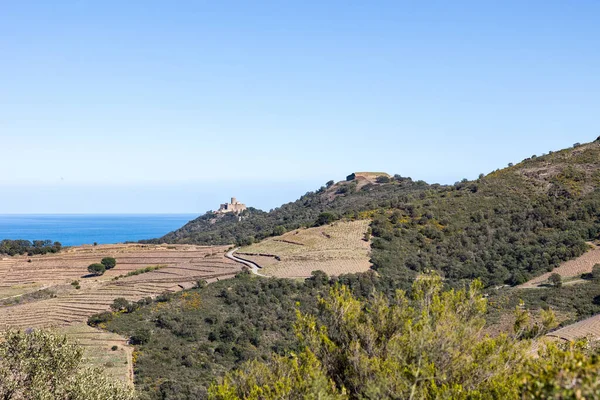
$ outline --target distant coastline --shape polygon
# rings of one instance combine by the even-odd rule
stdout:
[[[184,214],[0,214],[0,240],[5,239],[45,240],[58,241],[64,246],[73,246],[96,243],[101,244],[119,243],[159,237],[182,226],[200,214]]]

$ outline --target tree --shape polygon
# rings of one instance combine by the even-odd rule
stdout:
[[[104,265],[106,270],[108,270],[114,268],[116,265],[116,259],[112,257],[106,257],[101,260],[101,264]]]
[[[562,276],[557,273],[552,273],[549,277],[548,279],[551,284],[557,288],[562,286]]]
[[[379,175],[381,176],[377,176],[376,181],[376,182],[381,184],[385,183],[389,183],[391,180],[388,176],[384,175]]]
[[[11,331],[7,332],[0,343],[0,398],[5,399],[56,400],[127,400],[134,399],[134,392],[124,384],[109,378],[99,369],[85,367],[82,349],[76,345],[69,343],[65,336],[56,335],[45,331],[35,330],[27,333]]]
[[[332,180],[331,180],[326,183],[326,187],[329,188],[334,185],[334,181]]]
[[[95,263],[88,266],[88,271],[92,274],[98,276],[103,275],[106,270],[105,266],[103,264],[97,263]]]
[[[319,215],[315,223],[315,226],[320,226],[329,224],[333,222],[339,218],[334,214],[329,212],[324,212]]]

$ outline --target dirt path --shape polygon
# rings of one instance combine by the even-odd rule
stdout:
[[[238,249],[239,251],[239,247],[238,247],[226,253],[227,258],[240,263],[246,266],[250,269],[253,274],[263,277],[268,277],[268,276],[260,273],[259,270],[261,267],[257,264],[255,262],[243,259],[236,256],[234,254]]]

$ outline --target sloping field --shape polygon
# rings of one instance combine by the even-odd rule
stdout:
[[[580,338],[586,337],[595,340],[600,339],[600,315],[596,315],[589,318],[567,326],[552,332],[547,335],[548,336],[570,341]]]
[[[370,221],[365,220],[346,222],[337,222],[331,225],[292,231],[280,236],[267,239],[259,243],[241,248],[236,255],[254,262],[263,267],[261,273],[270,276],[289,278],[304,278],[309,277],[312,271],[321,270],[330,275],[338,275],[346,273],[364,272],[370,268],[369,256],[370,244],[364,240]]]
[[[552,273],[558,273],[563,278],[576,277],[586,273],[591,273],[594,265],[600,263],[600,247],[599,247],[592,243],[587,243],[592,247],[589,251],[577,258],[563,263],[552,271],[537,277],[521,285],[517,286],[519,288],[536,288],[543,284],[548,283],[548,279]]]
[[[126,339],[110,333],[97,330],[86,325],[87,318],[96,313],[109,310],[115,298],[123,297],[132,302],[147,297],[154,297],[165,292],[173,292],[192,288],[198,280],[212,281],[233,277],[241,268],[239,264],[224,257],[226,247],[205,247],[186,245],[168,246],[146,245],[107,245],[103,246],[86,246],[69,249],[61,253],[34,257],[17,257],[0,260],[0,299],[17,298],[40,289],[51,291],[53,297],[29,300],[22,304],[0,307],[0,332],[7,329],[52,328],[64,333],[81,344],[92,364],[105,368],[110,374],[132,382],[133,371],[131,349],[126,344]],[[109,256],[117,258],[117,266],[99,277],[89,277],[87,266]],[[126,277],[129,272],[160,264],[161,269]],[[75,288],[74,281],[78,282],[80,289]]]
[[[98,329],[90,327],[86,324],[82,323],[55,329],[57,333],[66,335],[83,348],[85,358],[92,366],[103,368],[109,376],[120,379],[132,384],[133,382],[132,357],[133,347],[129,346],[126,339],[116,334]]]
[[[133,302],[145,297],[153,297],[165,292],[174,292],[193,287],[196,281],[201,280],[211,281],[232,277],[240,270],[240,266],[224,257],[225,247],[203,247],[183,245],[165,247],[159,246],[119,245],[76,248],[69,252],[30,258],[25,257],[15,258],[16,262],[9,267],[0,282],[0,290],[13,291],[22,286],[31,291],[31,285],[38,285],[47,289],[60,288],[53,298],[7,307],[0,308],[0,330],[8,328],[31,328],[69,325],[74,323],[85,322],[90,315],[107,310],[115,298],[122,297]],[[87,265],[100,261],[105,256],[114,256],[117,260],[117,266],[100,277],[88,277]],[[165,266],[155,271],[127,277],[127,273],[155,265]],[[68,284],[65,291],[65,283],[79,281],[80,289]]]

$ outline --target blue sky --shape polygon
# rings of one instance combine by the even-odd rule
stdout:
[[[595,139],[600,133],[600,52],[600,1],[460,1],[456,2],[352,1],[255,2],[147,1],[21,1],[0,3],[0,213],[203,212],[232,196],[266,210],[357,170],[382,170],[432,182],[448,183],[477,176],[529,156]]]

